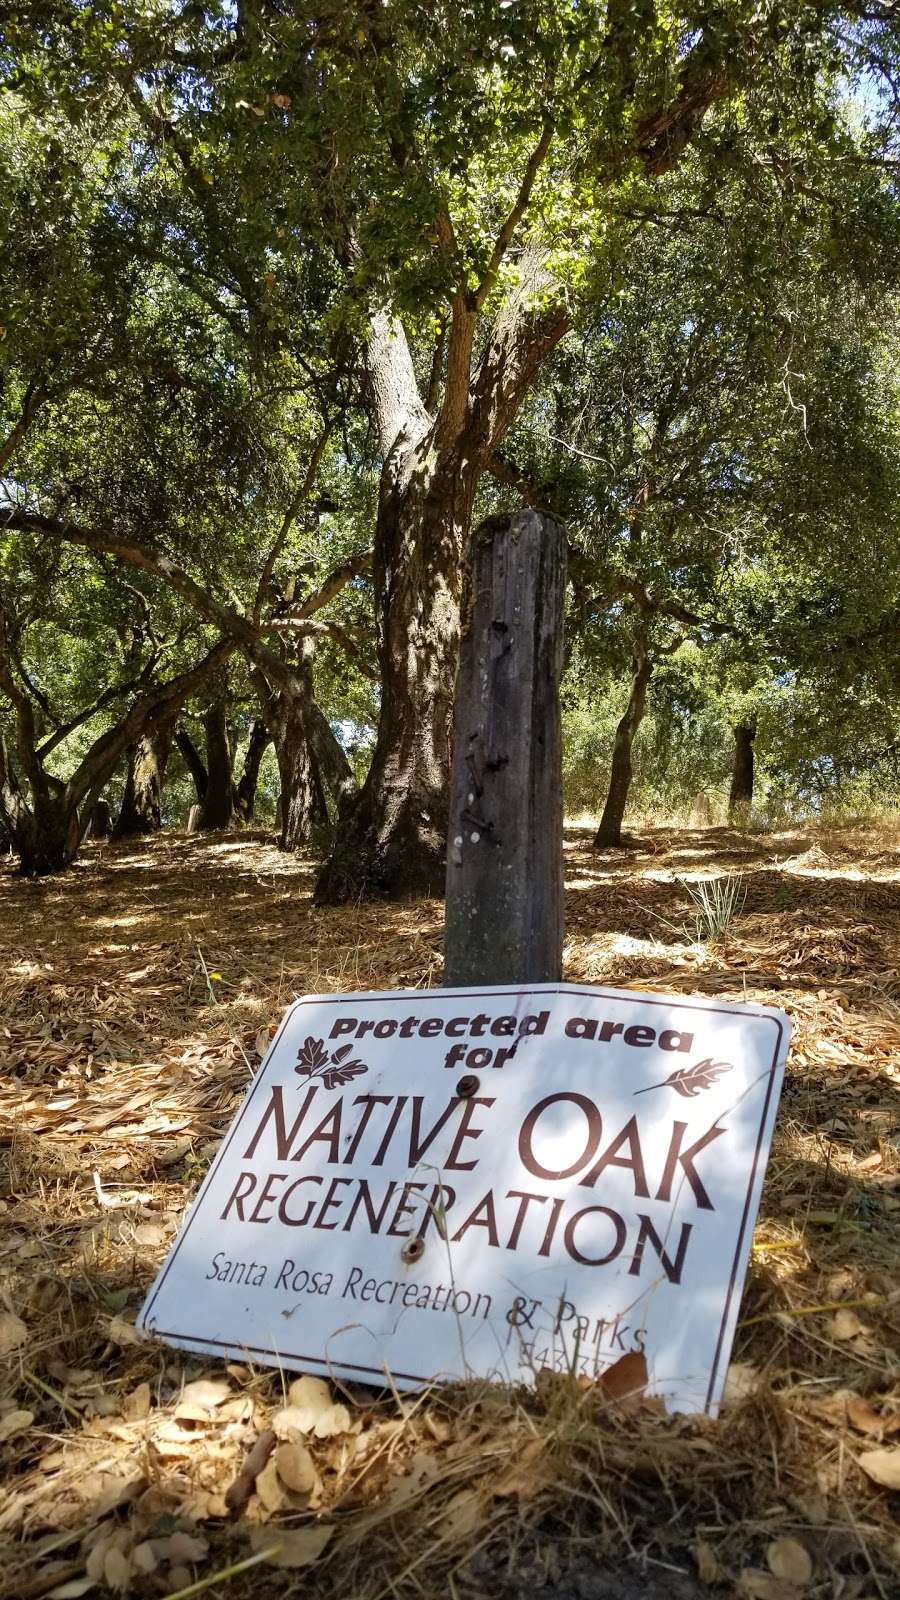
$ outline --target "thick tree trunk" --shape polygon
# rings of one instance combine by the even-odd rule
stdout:
[[[93,805],[91,809],[85,838],[89,832],[90,837],[104,840],[110,837],[112,829],[110,806],[106,800],[98,799]]]
[[[634,739],[645,713],[647,691],[652,671],[652,661],[644,654],[635,661],[635,670],[625,711],[617,726],[614,742],[609,789],[601,820],[593,842],[594,848],[619,847],[622,843],[622,825],[633,775],[632,754]]]
[[[0,812],[13,847],[19,858],[19,871],[24,877],[40,876],[62,871],[75,859],[83,833],[78,804],[79,797],[58,780],[42,770],[39,760],[32,758],[30,765],[30,797],[22,786],[4,736],[0,732]],[[90,794],[84,807],[85,826],[96,795]]]
[[[262,670],[253,669],[251,674],[275,748],[281,786],[276,813],[280,847],[291,851],[309,842],[315,831],[327,828],[329,819],[320,767],[311,733],[311,713],[314,709],[312,670],[314,643],[307,639],[301,646],[298,661],[290,679],[273,689]]]
[[[454,748],[446,886],[445,982],[449,987],[558,981],[561,975],[563,932],[563,883],[561,745],[559,679],[562,665],[566,551],[560,529],[550,518],[531,511],[487,521],[474,534],[467,590],[454,723]]]
[[[253,821],[257,787],[261,762],[266,749],[271,740],[269,729],[263,720],[257,718],[253,724],[251,730],[240,779],[234,790],[234,814],[244,823]]]
[[[754,743],[757,731],[757,718],[753,716],[733,727],[733,734],[735,743],[732,778],[729,796],[728,819],[732,827],[746,827],[751,816],[754,786]]]
[[[151,728],[128,752],[128,765],[122,803],[113,831],[113,839],[153,834],[162,827],[161,802],[166,769],[172,742],[172,722],[168,720]]]
[[[175,735],[175,742],[193,779],[198,801],[202,803],[207,787],[208,780],[206,767],[190,735],[184,727],[177,727]]]
[[[82,832],[77,809],[64,794],[44,794],[36,799],[12,831],[13,842],[20,859],[19,871],[24,877],[41,876],[62,871],[72,863],[78,851]]]
[[[269,722],[275,743],[281,786],[281,821],[280,844],[283,849],[291,851],[308,842],[316,829],[328,827],[328,814],[318,764],[311,748],[302,699],[281,692],[273,704]]]
[[[457,663],[462,553],[479,478],[508,431],[538,369],[569,326],[543,240],[528,240],[518,255],[518,283],[503,300],[473,371],[478,319],[512,234],[498,242],[492,265],[475,292],[454,295],[443,400],[432,418],[422,399],[402,322],[383,306],[372,318],[366,351],[370,389],[383,457],[373,565],[382,689],[377,745],[363,789],[337,834],[334,849],[315,889],[317,903],[341,902],[355,896],[442,892],[444,883],[452,708]],[[550,147],[549,126],[534,158],[540,164]],[[437,230],[445,248],[453,228],[444,217]],[[526,205],[533,172],[523,193]]]
[[[344,818],[359,793],[358,784],[343,747],[335,736],[326,717],[314,700],[310,699],[306,708],[306,718],[309,740],[323,780],[333,799],[338,818]]]
[[[203,715],[205,736],[207,783],[201,806],[201,828],[206,831],[228,828],[233,821],[234,811],[232,776],[233,756],[229,741],[224,700],[212,702]]]
[[[435,469],[427,442],[388,459],[382,477],[375,547],[374,575],[382,682],[382,696],[376,746],[366,781],[341,830],[316,888],[316,903],[339,903],[357,895],[437,894],[443,892],[451,746],[452,705],[458,653],[461,552],[471,513],[476,475],[455,456],[447,456]]]

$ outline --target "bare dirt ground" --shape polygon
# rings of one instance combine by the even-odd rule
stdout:
[[[721,1420],[668,1418],[547,1374],[534,1395],[468,1387],[413,1398],[306,1386],[290,1398],[308,1409],[303,1442],[281,1443],[254,1484],[240,1469],[285,1402],[286,1375],[198,1360],[135,1340],[132,1318],[287,1002],[300,993],[440,984],[442,908],[438,902],[315,911],[310,900],[312,863],[283,856],[261,835],[167,836],[140,848],[92,846],[68,876],[31,883],[0,874],[0,935],[6,975],[0,988],[0,1128],[7,1164],[0,1186],[0,1600],[91,1594],[172,1595],[473,1596],[565,1600],[687,1600],[708,1592],[750,1600],[892,1600],[900,1594],[900,860],[900,839],[861,831],[747,837],[721,830],[648,830],[630,851],[591,855],[588,833],[568,832],[567,979],[774,1002],[793,1014],[795,1036]],[[748,890],[744,908],[721,943],[696,942],[687,881],[739,871]]]

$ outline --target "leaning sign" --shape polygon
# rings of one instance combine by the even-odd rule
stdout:
[[[775,1009],[557,984],[532,986],[305,997],[291,1006],[141,1312],[139,1326],[176,1346],[336,1376],[409,1388],[470,1375],[528,1382],[544,1367],[594,1377],[630,1350],[644,1353],[652,1392],[673,1409],[714,1413],[722,1392],[782,1079],[790,1026]]]

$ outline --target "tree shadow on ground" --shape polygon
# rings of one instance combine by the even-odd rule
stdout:
[[[503,1398],[430,1401],[420,1433],[393,1399],[383,1402],[401,1485],[426,1448],[453,1460],[393,1517],[377,1499],[338,1505],[339,1527],[366,1528],[366,1571],[395,1593],[411,1560],[425,1574],[452,1528],[453,1580],[461,1597],[635,1600],[665,1594],[695,1600],[696,1539],[712,1541],[733,1580],[743,1565],[763,1569],[774,1532],[801,1532],[839,1578],[861,1575],[886,1513],[884,1494],[865,1482],[843,1412],[825,1416],[814,1408],[843,1384],[895,1409],[897,1300],[891,1272],[900,1244],[900,1007],[897,1003],[898,857],[879,849],[877,876],[867,875],[864,847],[828,844],[826,863],[785,871],[783,842],[754,843],[749,853],[731,835],[654,833],[651,848],[603,858],[569,845],[567,978],[781,1004],[791,1012],[796,1031],[734,1354],[760,1376],[755,1394],[712,1435],[701,1424],[609,1421],[536,1407],[527,1417]],[[180,1385],[205,1369],[180,1353],[128,1343],[127,1327],[285,1006],[296,993],[439,984],[443,909],[437,901],[317,910],[311,906],[313,859],[283,856],[263,835],[165,836],[142,846],[90,847],[73,873],[36,883],[0,876],[4,979],[0,1118],[8,1136],[3,1283],[30,1327],[30,1346],[15,1370],[11,1401],[35,1420],[15,1442],[10,1484],[23,1486],[25,1522],[0,1525],[8,1571],[27,1556],[29,1577],[42,1569],[44,1540],[100,1522],[115,1535],[178,1518],[210,1535],[217,1568],[248,1551],[246,1524],[204,1520],[201,1497],[216,1494],[246,1445],[215,1455],[226,1434],[213,1419],[174,1419]],[[693,948],[677,931],[689,903],[678,880],[689,871],[717,872],[744,861],[748,901],[723,949]],[[553,1472],[505,1497],[491,1498],[499,1470],[490,1452],[509,1420],[509,1461],[521,1460],[528,1440],[553,1436]],[[252,1405],[240,1426],[250,1439],[279,1400],[281,1377],[234,1368],[234,1401]],[[353,1556],[316,1576],[317,1592],[356,1593],[363,1575]],[[298,1579],[265,1567],[266,1592],[281,1593]],[[237,1598],[260,1583],[252,1572],[228,1585]],[[834,1330],[832,1303],[859,1317]],[[152,1420],[129,1417],[139,1398]],[[489,1532],[477,1516],[491,1506]]]

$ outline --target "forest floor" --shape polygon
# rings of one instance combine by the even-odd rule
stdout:
[[[790,1012],[796,1029],[721,1419],[669,1418],[546,1374],[534,1394],[472,1385],[411,1398],[307,1388],[308,1438],[282,1477],[271,1461],[239,1514],[229,1514],[223,1495],[285,1398],[281,1374],[187,1356],[135,1338],[133,1317],[285,1006],[297,993],[428,986],[441,982],[442,907],[438,901],[319,910],[311,906],[312,862],[284,856],[262,835],[165,836],[141,847],[92,845],[66,877],[30,883],[0,871],[0,1057],[0,1132],[8,1164],[0,1188],[0,1600],[91,1594],[266,1596],[297,1592],[371,1599],[441,1595],[519,1600],[690,1600],[707,1593],[750,1600],[897,1600],[900,1573],[900,1211],[900,834],[855,830],[767,835],[650,828],[628,850],[593,856],[588,831],[569,829],[566,979],[774,1003]],[[695,942],[687,881],[739,871],[747,902],[721,945]]]

